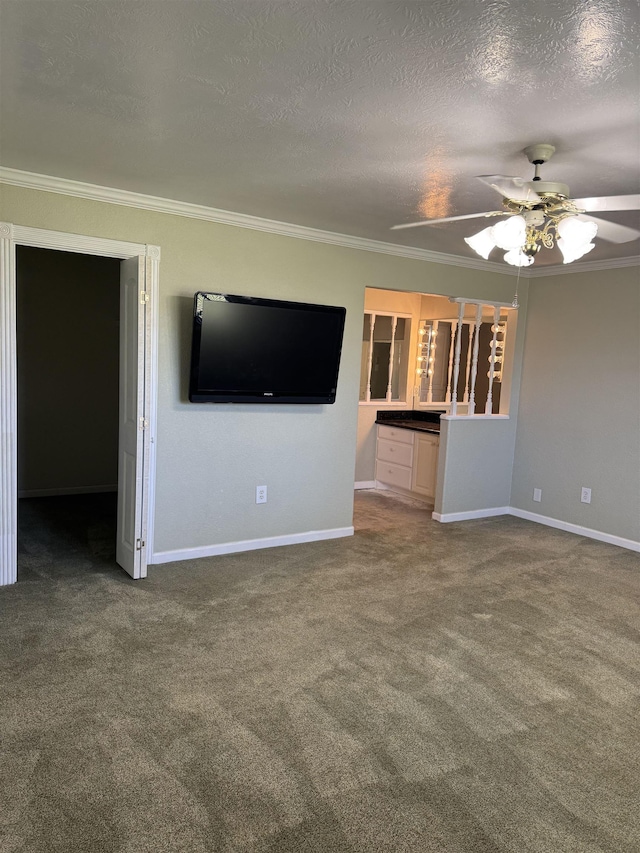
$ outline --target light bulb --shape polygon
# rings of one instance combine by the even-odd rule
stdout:
[[[491,251],[496,245],[493,235],[493,226],[484,229],[472,236],[464,239],[467,244],[482,257],[487,259]]]
[[[496,245],[500,248],[507,250],[516,249],[522,247],[525,242],[526,234],[526,223],[524,218],[520,215],[515,215],[492,226],[492,237]]]

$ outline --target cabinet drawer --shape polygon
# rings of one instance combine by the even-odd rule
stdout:
[[[379,438],[377,444],[377,449],[376,456],[378,460],[389,462],[410,467],[412,463],[413,449],[413,445]]]
[[[410,468],[391,463],[378,460],[376,463],[376,479],[381,482],[386,484],[393,485],[406,489],[411,489],[411,485],[412,473]]]
[[[411,445],[413,444],[413,432],[407,429],[403,429],[386,426],[378,425],[377,430],[377,434],[378,438],[396,442],[399,442]]]

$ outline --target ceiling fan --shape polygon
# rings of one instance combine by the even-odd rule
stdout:
[[[623,243],[640,238],[640,230],[589,215],[592,211],[640,210],[640,194],[571,199],[569,188],[565,183],[543,181],[539,174],[540,166],[549,160],[555,151],[554,145],[542,143],[529,146],[523,151],[536,170],[531,182],[519,177],[496,175],[477,176],[479,180],[496,190],[503,196],[503,210],[439,218],[393,226],[393,230],[477,218],[503,216],[508,217],[464,240],[485,259],[495,247],[505,250],[504,261],[518,267],[531,265],[541,247],[552,248],[556,244],[563,254],[564,264],[576,260],[594,248],[592,240],[596,236],[612,243]]]

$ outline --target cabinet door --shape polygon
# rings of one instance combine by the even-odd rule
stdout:
[[[431,434],[415,434],[414,449],[412,490],[423,495],[433,501],[435,497],[435,493],[439,442],[439,437]]]

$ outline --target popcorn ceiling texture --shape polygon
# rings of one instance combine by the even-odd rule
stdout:
[[[542,140],[559,148],[544,177],[569,183],[573,196],[624,194],[639,191],[636,44],[640,14],[635,0],[596,3],[577,0],[520,3],[438,0],[407,2],[308,0],[208,0],[204,2],[2,2],[2,161],[6,166],[162,196],[319,228],[459,254],[471,253],[461,240],[469,223],[391,233],[390,225],[420,218],[490,210],[500,206],[499,196],[472,176],[495,173],[531,176],[522,148]],[[590,260],[637,254],[637,243],[616,246],[599,241]],[[615,214],[615,220],[636,225],[636,213]],[[552,252],[536,262],[557,260]]]

